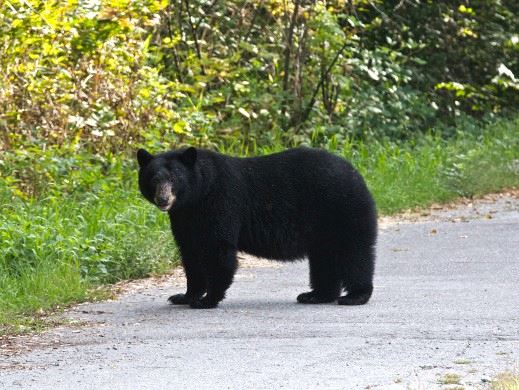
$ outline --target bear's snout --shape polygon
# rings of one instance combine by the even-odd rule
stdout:
[[[157,188],[154,199],[155,203],[161,211],[168,211],[172,206],[176,198],[172,191],[171,184],[166,183],[161,185],[157,186]]]

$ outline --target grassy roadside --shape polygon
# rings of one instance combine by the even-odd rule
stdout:
[[[148,205],[137,193],[135,164],[127,157],[112,156],[98,157],[85,154],[54,150],[43,152],[37,148],[0,156],[0,333],[23,331],[38,325],[38,313],[60,306],[92,298],[93,287],[125,279],[135,278],[166,271],[176,262],[177,254],[169,233],[167,217]],[[445,202],[460,196],[475,196],[512,187],[519,187],[519,119],[512,121],[503,121],[475,131],[461,133],[448,140],[432,136],[402,143],[383,142],[345,143],[338,148],[331,139],[325,147],[350,159],[364,175],[376,199],[381,214],[391,214],[407,208],[425,206],[433,202]],[[273,150],[264,148],[257,153],[267,153]]]
[[[455,138],[445,139],[431,136],[425,137],[416,142],[397,144],[362,145],[357,151],[346,150],[345,156],[351,155],[351,159],[365,176],[376,199],[381,214],[391,214],[409,208],[426,206],[436,202],[445,202],[460,197],[475,197],[488,193],[519,186],[519,119],[512,122],[500,122],[482,129],[476,133],[460,132]]]

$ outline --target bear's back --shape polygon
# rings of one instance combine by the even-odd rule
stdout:
[[[276,199],[281,203],[295,201],[299,207],[304,206],[316,206],[335,207],[334,203],[344,201],[348,198],[369,197],[364,181],[360,175],[348,161],[323,150],[306,148],[297,148],[266,156],[239,159],[235,159],[235,167],[249,195],[254,198],[262,198],[266,201]]]

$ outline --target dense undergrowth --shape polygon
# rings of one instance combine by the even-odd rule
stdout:
[[[159,145],[185,143],[215,147],[223,142],[265,145],[277,143],[289,144],[305,142],[316,131],[339,139],[374,137],[404,139],[435,130],[450,134],[461,118],[495,118],[519,108],[519,3],[515,0],[402,1],[394,0],[315,1],[287,0],[250,1],[174,0],[112,0],[73,2],[9,0],[0,10],[0,149],[14,149],[20,142],[67,146],[78,143],[89,145],[98,152],[117,151],[143,143]]]

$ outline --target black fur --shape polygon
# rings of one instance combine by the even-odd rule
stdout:
[[[308,257],[310,264],[310,283],[312,291],[297,296],[298,303],[324,303],[338,300],[338,304],[355,305],[366,303],[372,295],[377,224],[375,204],[360,174],[345,160],[322,150],[303,148],[294,149],[263,157],[236,158],[201,149],[188,148],[164,153],[154,156],[141,149],[138,153],[140,191],[151,202],[156,203],[158,188],[171,188],[173,203],[169,211],[172,231],[179,248],[187,279],[187,293],[172,296],[169,300],[172,304],[187,304],[195,308],[213,308],[223,299],[237,268],[237,250],[265,258],[289,261]],[[347,291],[347,296],[340,297],[343,289]]]

